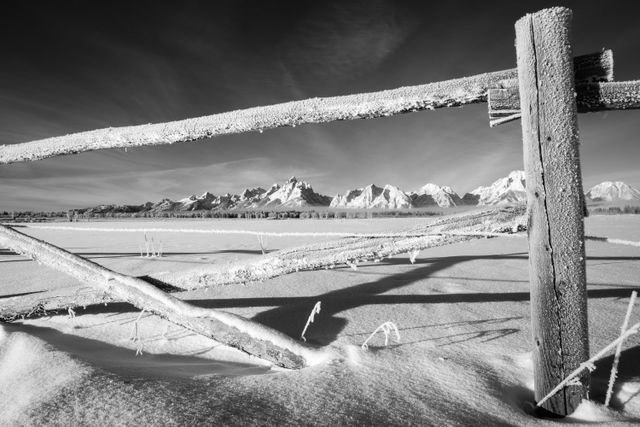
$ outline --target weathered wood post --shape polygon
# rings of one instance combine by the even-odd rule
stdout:
[[[589,356],[585,265],[584,255],[583,194],[578,148],[577,112],[572,50],[570,40],[572,11],[565,8],[550,8],[522,17],[515,25],[518,75],[521,106],[529,224],[529,244],[535,397],[539,401]],[[588,392],[588,377],[582,377],[581,384],[568,386],[546,402],[542,408],[561,416],[572,413]]]

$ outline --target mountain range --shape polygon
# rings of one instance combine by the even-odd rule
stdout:
[[[105,205],[81,210],[89,213],[122,212],[149,212],[154,213],[171,211],[175,212],[217,210],[295,209],[299,208],[328,207],[339,209],[403,209],[433,207],[451,207],[467,205],[475,206],[496,205],[514,203],[526,200],[526,183],[524,171],[513,171],[505,177],[499,179],[488,186],[481,186],[461,197],[450,187],[427,183],[415,192],[405,192],[393,185],[377,186],[373,184],[330,197],[316,193],[310,184],[291,176],[284,184],[274,184],[267,190],[261,187],[246,189],[239,195],[227,193],[219,196],[206,192],[198,196],[194,195],[175,201],[164,199],[156,203],[150,202],[140,205],[119,206],[115,205]],[[605,181],[591,188],[586,194],[587,201],[595,201],[640,200],[640,191],[622,182]]]

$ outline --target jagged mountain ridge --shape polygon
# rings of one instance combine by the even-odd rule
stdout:
[[[526,181],[524,171],[518,170],[511,172],[505,177],[498,179],[488,186],[481,186],[470,192],[464,195],[463,199],[466,204],[476,205],[480,206],[505,204],[521,202],[526,200]]]
[[[586,197],[590,200],[595,202],[604,201],[610,202],[620,200],[640,200],[640,190],[632,187],[621,181],[605,181],[593,187],[586,193]]]
[[[313,206],[328,206],[331,200],[328,196],[321,195],[313,191],[312,187],[307,182],[298,180],[293,176],[282,185],[274,184],[264,197],[257,201],[257,207],[268,207],[289,208]]]
[[[412,207],[411,199],[408,195],[395,186],[390,185],[386,185],[382,188],[372,184],[366,187],[348,191],[343,195],[337,195],[330,201],[330,207],[337,208],[369,209],[373,208],[392,209],[403,209]]]
[[[420,207],[425,206],[436,205],[440,207],[449,207],[458,206],[464,204],[462,199],[451,187],[445,186],[441,187],[432,183],[428,183],[415,193],[410,193],[415,207]]]
[[[487,187],[480,186],[471,192],[464,195],[463,200],[465,204],[472,205],[491,205],[506,204],[526,201],[526,180],[524,171],[518,170],[512,172],[506,177],[500,178]],[[584,195],[588,201],[596,202],[603,201],[607,202],[640,200],[640,190],[636,189],[621,181],[605,181],[593,187]]]
[[[166,198],[154,203],[150,202],[140,205],[103,205],[81,210],[90,213],[181,212],[211,210],[297,209],[295,208],[329,207],[339,209],[404,209],[430,207],[452,207],[464,205],[478,206],[508,204],[526,201],[526,182],[524,172],[516,170],[486,186],[481,186],[461,197],[450,187],[427,183],[417,191],[407,193],[392,184],[381,187],[371,184],[365,187],[347,191],[332,198],[315,192],[310,184],[293,176],[281,185],[275,183],[267,190],[260,187],[245,190],[239,195],[227,193],[219,196],[206,192],[199,196],[194,195],[175,201]],[[606,181],[591,188],[585,195],[588,201],[640,200],[640,190],[619,181]]]

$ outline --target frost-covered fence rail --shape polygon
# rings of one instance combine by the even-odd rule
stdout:
[[[576,96],[577,112],[582,113],[610,110],[635,109],[640,109],[640,81],[616,82],[596,82],[587,84],[576,81]],[[520,103],[520,94],[517,86],[506,85],[502,88],[494,88],[489,90],[488,98],[490,122],[491,127],[521,118]]]
[[[196,118],[165,123],[102,129],[18,144],[0,146],[0,164],[38,160],[50,157],[108,148],[120,148],[178,143],[225,135],[264,130],[288,126],[293,127],[308,123],[323,123],[331,121],[375,118],[428,109],[457,106],[486,101],[488,89],[503,80],[518,77],[514,69],[441,82],[370,93],[302,100],[268,106],[251,108]]]
[[[493,235],[508,235],[514,230],[521,229],[526,220],[524,204],[519,206],[492,208],[476,212],[454,215],[396,236],[353,237],[286,249],[260,257],[256,260],[223,265],[214,265],[182,272],[152,274],[146,279],[151,283],[159,283],[175,292],[199,288],[206,288],[260,281],[296,272],[334,268],[347,265],[356,266],[361,262],[380,260],[392,256],[486,237],[487,232]],[[4,298],[0,304],[0,320],[9,321],[22,317],[37,317],[47,312],[103,303],[106,297],[101,289],[84,289],[80,292],[75,292],[64,295],[39,294]],[[119,301],[112,294],[109,301]]]
[[[94,227],[54,226],[29,223],[18,223],[19,227],[44,230],[52,230],[82,232],[131,233],[162,233],[195,234],[232,235],[244,235],[272,237],[349,237],[372,238],[390,238],[413,237],[421,237],[424,233],[410,231],[394,233],[365,233],[343,232],[280,232],[258,231],[234,229],[195,229],[183,228],[179,229],[171,228],[126,228]]]
[[[65,273],[94,288],[105,297],[127,302],[142,310],[151,312],[187,329],[255,356],[262,358],[282,367],[296,369],[311,365],[329,357],[329,353],[309,347],[277,331],[234,314],[212,309],[206,309],[191,305],[162,291],[143,280],[118,273],[54,246],[4,226],[0,226],[0,244],[22,254],[30,257],[45,265]]]
[[[489,88],[503,87],[507,82],[517,79],[516,68],[439,82],[368,93],[322,98],[315,98],[241,110],[164,123],[101,129],[23,143],[0,146],[0,164],[39,160],[51,157],[109,148],[127,148],[192,141],[219,136],[313,123],[323,123],[332,121],[376,118],[423,110],[459,106],[487,101]],[[575,57],[575,72],[579,81],[589,82],[613,80],[613,61],[611,51],[607,51]]]

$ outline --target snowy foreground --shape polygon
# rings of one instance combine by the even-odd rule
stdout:
[[[412,265],[407,255],[358,266],[291,274],[262,282],[203,289],[174,295],[205,307],[220,309],[254,319],[298,339],[315,304],[320,300],[323,307],[305,334],[310,344],[328,346],[341,355],[338,360],[297,371],[275,370],[262,362],[143,312],[130,306],[116,303],[77,309],[75,319],[64,314],[0,325],[0,425],[190,425],[198,423],[224,425],[546,425],[552,423],[578,423],[637,424],[640,420],[640,338],[633,337],[625,343],[611,409],[602,406],[613,356],[601,360],[592,376],[592,400],[584,402],[573,416],[561,421],[538,420],[529,415],[533,402],[530,346],[527,245],[525,239],[497,238],[478,240],[422,251]],[[147,238],[162,244],[162,258],[139,257],[146,236],[133,233],[108,233],[26,229],[25,233],[45,240],[125,274],[139,276],[162,272],[175,272],[262,257],[262,249],[255,236],[155,233]],[[593,354],[617,337],[632,289],[640,288],[640,253],[638,248],[587,241],[591,349]],[[208,227],[265,231],[307,231],[386,232],[405,230],[430,220],[422,218],[405,219],[256,221],[242,220],[78,223],[73,226],[200,228]],[[0,247],[0,299],[19,294],[44,291],[74,292],[79,283]],[[593,216],[586,220],[588,234],[640,241],[640,216]],[[320,237],[268,237],[262,241],[268,252],[329,239]],[[382,333],[370,340],[368,352],[359,347],[371,333],[383,322],[392,321],[400,328],[400,343],[392,335],[386,348]],[[630,323],[640,321],[640,307],[636,308]],[[130,340],[137,327],[138,341]]]

